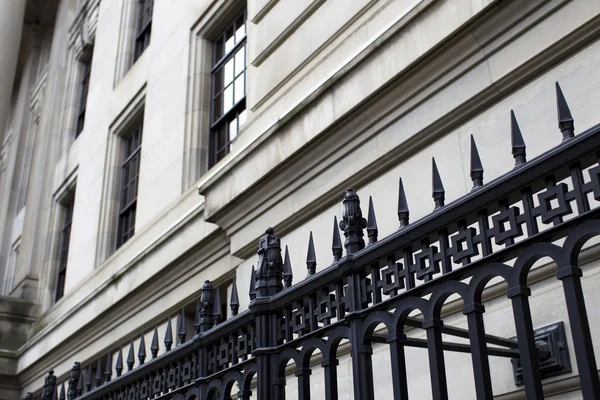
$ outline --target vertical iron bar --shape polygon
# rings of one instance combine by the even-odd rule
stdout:
[[[397,334],[393,337],[388,337],[389,346],[391,359],[392,377],[394,400],[408,400],[408,392],[407,375],[405,354],[403,342],[401,341],[406,339],[406,335],[402,333],[403,334]]]
[[[423,322],[423,327],[426,331],[429,359],[430,372],[432,392],[432,396],[434,400],[448,400],[448,395],[445,367],[445,363],[443,351],[442,332],[441,330],[443,323],[440,319],[433,318]]]
[[[311,396],[310,389],[310,382],[311,368],[297,368],[295,374],[297,378],[298,384],[298,400],[310,400]]]
[[[532,325],[531,314],[528,297],[531,293],[529,288],[524,286],[511,287],[507,292],[507,296],[511,299],[512,304],[519,351],[523,374],[523,379],[525,387],[526,398],[529,400],[540,400],[544,399],[543,390],[541,382],[541,375],[539,367],[538,355],[538,351],[535,345],[534,334]]]
[[[493,395],[486,341],[485,340],[485,333],[483,317],[484,307],[481,303],[473,303],[464,307],[463,312],[467,317],[470,344],[477,399],[480,400],[492,399]]]
[[[322,360],[321,365],[324,370],[325,394],[325,400],[338,400],[337,370],[337,366],[339,365],[339,360],[336,358],[327,358]]]

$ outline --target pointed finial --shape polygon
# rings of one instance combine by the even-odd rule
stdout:
[[[185,342],[186,338],[186,320],[185,315],[184,308],[182,308],[180,316],[178,331],[179,343],[182,344]]]
[[[511,110],[511,138],[512,154],[515,160],[515,167],[519,166],[526,163],[526,146],[514,112],[515,111]]]
[[[435,160],[432,156],[432,190],[433,194],[432,196],[434,200],[435,205],[434,209],[440,208],[444,206],[445,192],[441,179]]]
[[[308,272],[308,276],[313,275],[316,273],[316,258],[313,239],[312,231],[310,231],[308,248],[306,261]]]
[[[283,272],[284,288],[288,288],[292,286],[293,275],[289,256],[288,247],[286,244],[285,248],[284,257]]]
[[[96,370],[96,374],[94,379],[95,385],[96,388],[100,386],[101,379],[102,375],[102,370],[101,361],[100,357],[97,362]]]
[[[139,346],[138,355],[139,365],[143,365],[145,361],[146,356],[145,341],[144,337],[144,333],[142,332]]]
[[[368,218],[367,223],[367,233],[369,241],[369,244],[375,243],[378,238],[378,229],[372,199],[370,195],[369,200]]]
[[[61,385],[60,393],[58,399],[61,400],[66,400],[65,393],[65,388],[64,381]]]
[[[134,349],[133,340],[130,345],[127,361],[126,362],[128,367],[128,371],[131,371],[133,368],[135,360],[134,353]]]
[[[338,226],[337,218],[335,215],[334,217],[333,236],[332,245],[332,249],[334,260],[334,262],[340,260],[342,256],[342,252],[343,250],[341,240],[341,238]]]
[[[121,376],[121,374],[123,370],[123,359],[122,346],[120,346],[115,368],[116,374],[117,377]]]
[[[78,377],[77,386],[76,393],[77,391],[77,397],[81,396],[83,392],[83,390],[84,384],[83,386],[84,376],[83,378],[84,373],[82,369],[80,369]]]
[[[150,347],[152,357],[153,359],[157,357],[159,350],[159,343],[157,326],[155,326],[155,327],[151,344],[151,349]]]
[[[252,265],[251,275],[250,279],[250,283],[249,294],[250,300],[254,300],[256,297],[256,291],[255,287],[256,281],[256,272],[255,267],[256,266]]]
[[[171,321],[171,317],[169,317],[168,320],[165,335],[164,342],[166,351],[170,351],[173,341],[172,330]]]
[[[104,374],[105,378],[105,383],[106,383],[110,382],[112,375],[112,355],[110,351],[107,354],[107,361],[106,361]]]
[[[407,202],[405,192],[403,185],[402,178],[399,178],[398,206],[397,212],[399,221],[399,229],[400,229],[409,225],[409,211]]]
[[[218,288],[214,290],[213,311],[213,326],[217,326],[219,322],[220,322],[222,317],[222,313],[220,297],[220,291]]]
[[[234,279],[232,283],[232,287],[231,291],[230,302],[231,315],[235,317],[238,313],[239,309],[239,300],[237,286],[236,279]]]
[[[558,117],[558,125],[563,137],[563,141],[574,137],[574,121],[567,103],[563,93],[560,87],[558,82],[556,82],[557,111]]]
[[[473,190],[483,186],[483,174],[484,170],[481,161],[475,141],[473,135],[471,135],[471,141],[470,164],[470,176],[472,180],[473,184]]]
[[[87,371],[85,383],[86,392],[88,392],[91,390],[92,386],[92,369],[91,364],[90,364]]]

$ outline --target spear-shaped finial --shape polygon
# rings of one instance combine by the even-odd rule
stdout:
[[[84,384],[83,386],[84,376],[84,371],[81,369],[79,372],[76,391],[77,395],[77,397],[81,396],[83,394],[83,390]]]
[[[61,400],[66,400],[65,392],[65,388],[64,381],[61,385],[61,387],[59,397],[58,399]]]
[[[144,333],[142,332],[139,346],[138,355],[139,365],[143,365],[145,361],[146,356],[145,341],[144,337]]]
[[[405,190],[403,186],[402,178],[400,176],[399,181],[398,204],[398,208],[397,212],[399,221],[399,229],[400,229],[409,225],[409,211],[405,193]]]
[[[560,87],[558,82],[556,82],[557,111],[558,117],[558,125],[563,137],[563,141],[574,137],[574,121],[567,103],[563,93]]]
[[[284,256],[283,273],[284,287],[288,288],[292,286],[293,275],[292,272],[291,263],[289,257],[288,247],[286,244],[285,249]]]
[[[92,386],[92,370],[91,363],[88,367],[86,376],[85,383],[86,392],[88,392],[91,390]]]
[[[123,359],[122,346],[120,346],[115,368],[116,374],[117,377],[121,376],[121,374],[123,370]]]
[[[180,316],[178,331],[179,343],[182,344],[185,342],[186,338],[186,320],[185,315],[184,308],[182,308]]]
[[[213,310],[213,322],[214,326],[218,325],[222,317],[222,313],[220,297],[220,291],[217,287],[214,291]]]
[[[128,371],[131,371],[133,368],[135,360],[134,353],[134,348],[133,341],[132,341],[129,348],[129,351],[126,363],[127,363],[128,369]]]
[[[369,241],[369,244],[375,243],[378,238],[378,228],[373,205],[372,198],[370,195],[369,200],[369,206],[368,213],[367,228],[366,228]]]
[[[151,349],[151,354],[153,359],[157,357],[159,350],[159,343],[157,326],[155,326],[155,327],[151,344],[150,351]]]
[[[167,327],[166,328],[164,342],[166,351],[170,351],[172,346],[173,342],[172,330],[171,317],[168,317]]]
[[[107,354],[107,358],[105,366],[104,374],[105,378],[105,383],[106,383],[110,382],[112,375],[112,355],[110,350]]]
[[[312,231],[310,231],[308,248],[306,261],[308,272],[308,276],[313,275],[316,273],[316,265],[317,265],[315,252],[313,238]]]
[[[235,317],[238,313],[239,309],[239,300],[237,286],[236,279],[234,279],[232,283],[232,287],[230,299],[230,303],[231,315]]]
[[[256,280],[256,271],[254,265],[252,267],[250,280],[249,295],[250,300],[254,300],[256,297],[256,286],[255,288]]]
[[[515,168],[526,163],[526,146],[514,112],[515,111],[511,110],[511,139],[512,153],[515,160]]]
[[[470,162],[470,176],[472,180],[473,184],[473,190],[483,186],[483,175],[484,171],[475,141],[473,135],[471,135]]]
[[[441,179],[435,160],[432,156],[432,192],[433,192],[432,196],[434,200],[435,204],[434,210],[440,208],[444,206],[445,192]]]
[[[101,379],[102,375],[102,370],[101,361],[100,357],[97,362],[96,370],[96,374],[94,379],[95,385],[96,388],[100,386]]]
[[[342,248],[341,238],[339,230],[339,227],[336,216],[334,216],[333,236],[332,245],[332,249],[334,260],[334,262],[339,260],[342,256],[343,246]]]

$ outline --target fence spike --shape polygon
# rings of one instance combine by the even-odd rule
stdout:
[[[101,359],[99,358],[97,362],[96,370],[96,374],[94,379],[95,385],[96,388],[100,386],[101,379],[102,375],[102,370]]]
[[[399,181],[398,204],[398,208],[397,212],[399,221],[399,229],[400,229],[409,225],[409,210],[403,185],[402,179],[400,176]]]
[[[286,244],[285,248],[284,257],[283,272],[284,286],[287,288],[292,286],[293,276],[290,259],[289,258],[288,246]]]
[[[88,368],[85,380],[85,388],[86,392],[89,392],[91,390],[92,386],[92,369],[91,362],[88,366]]]
[[[180,316],[180,318],[178,330],[178,336],[180,340],[180,344],[184,343],[186,339],[186,325],[184,308],[182,308]]]
[[[139,346],[138,355],[139,364],[140,366],[144,364],[146,356],[146,351],[145,344],[144,333],[142,332]]]
[[[83,375],[84,373],[82,369],[80,369],[79,372],[76,389],[77,397],[81,396],[83,392],[83,379],[84,381]]]
[[[239,300],[237,286],[236,279],[234,279],[232,283],[232,287],[230,299],[230,303],[231,315],[235,317],[238,313],[239,309]]]
[[[316,272],[316,267],[317,265],[315,252],[313,238],[312,231],[310,231],[308,248],[306,261],[308,272],[308,276],[314,275]]]
[[[337,218],[338,217],[334,216],[333,236],[332,245],[332,249],[334,260],[334,262],[339,260],[342,256],[343,249],[342,247],[341,238],[338,225]]]
[[[433,192],[432,196],[434,200],[435,205],[434,209],[440,208],[444,206],[445,194],[445,190],[443,186],[439,172],[434,157],[432,157],[432,192]]]
[[[169,315],[166,329],[165,334],[164,342],[166,351],[170,351],[173,342],[172,329],[171,321],[171,317]]]
[[[571,113],[563,93],[558,82],[554,85],[556,86],[557,110],[558,118],[558,125],[563,137],[563,141],[574,137],[574,120]]]
[[[115,368],[117,377],[121,376],[122,370],[123,372],[123,359],[122,346],[120,346]]]
[[[251,275],[250,279],[249,296],[250,300],[254,300],[256,297],[256,290],[255,286],[256,282],[256,272],[255,267],[256,266],[252,265]]]
[[[372,199],[371,195],[369,198],[369,206],[368,213],[367,228],[366,228],[369,241],[369,244],[375,243],[378,238],[378,229]]]
[[[61,400],[66,400],[65,393],[65,388],[64,381],[61,385],[60,393],[58,399]]]
[[[126,362],[128,367],[128,371],[131,371],[133,368],[135,360],[134,355],[134,349],[133,340],[130,345],[127,361]]]
[[[515,167],[519,166],[526,163],[526,146],[519,126],[514,112],[515,111],[511,110],[511,138],[512,154],[515,160]]]
[[[157,326],[155,326],[155,327],[151,344],[150,351],[151,349],[151,354],[153,359],[157,357],[159,350],[159,346],[158,333]]]
[[[220,298],[220,291],[217,287],[214,291],[215,293],[213,303],[213,326],[217,326],[221,319],[222,315],[221,303]]]
[[[105,383],[106,383],[110,382],[112,375],[112,355],[110,351],[107,354],[107,361],[106,361],[104,374],[105,378]]]
[[[470,176],[472,180],[473,184],[473,190],[483,186],[483,176],[484,170],[475,141],[473,135],[471,135],[470,162]]]

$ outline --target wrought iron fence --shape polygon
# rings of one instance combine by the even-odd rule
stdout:
[[[287,246],[282,256],[281,242],[270,227],[259,241],[257,268],[252,268],[249,309],[239,314],[238,290],[234,282],[231,298],[231,318],[221,322],[221,300],[214,297],[211,282],[205,281],[196,311],[195,337],[185,343],[185,315],[181,317],[177,332],[180,344],[175,347],[170,319],[166,328],[163,353],[159,355],[159,337],[155,330],[150,348],[152,359],[145,363],[146,349],[142,334],[136,369],[133,344],[124,365],[122,348],[118,350],[114,367],[109,353],[104,366],[98,361],[94,383],[91,366],[85,371],[75,362],[67,386],[58,388],[52,373],[47,377],[41,399],[144,399],[161,398],[184,399],[249,399],[254,389],[257,399],[284,399],[287,362],[293,361],[300,399],[310,399],[311,360],[320,352],[326,399],[338,399],[339,346],[343,343],[350,346],[354,399],[374,399],[372,347],[375,342],[388,346],[391,360],[391,390],[395,399],[408,399],[406,347],[427,348],[432,398],[448,399],[447,370],[444,351],[470,353],[477,399],[493,399],[490,356],[512,359],[517,383],[523,383],[526,399],[544,399],[542,379],[572,370],[561,323],[535,331],[530,313],[528,275],[535,262],[547,256],[556,264],[556,279],[562,281],[580,386],[585,399],[600,399],[600,384],[582,288],[578,256],[587,241],[600,233],[600,124],[575,137],[573,118],[557,83],[558,125],[564,139],[560,145],[527,162],[526,149],[515,115],[511,112],[511,134],[514,169],[484,185],[482,163],[472,136],[470,165],[473,191],[449,204],[445,204],[445,191],[436,163],[432,160],[433,213],[410,224],[409,209],[401,178],[398,189],[398,230],[379,241],[374,205],[370,198],[367,219],[363,217],[359,196],[353,189],[345,192],[341,222],[334,216],[332,248],[334,263],[318,272],[312,233],[309,239],[306,263],[309,277],[294,284]],[[492,279],[502,279],[513,312],[516,338],[505,338],[485,334],[483,292]],[[468,326],[465,330],[443,323],[442,307],[450,296],[459,296]],[[410,338],[405,332],[412,327],[424,330],[426,339]],[[470,340],[468,344],[444,341],[442,334]]]

